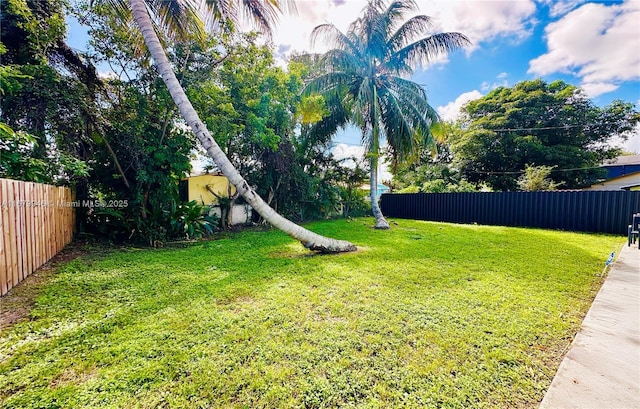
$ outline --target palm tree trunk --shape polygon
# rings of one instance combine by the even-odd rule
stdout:
[[[375,228],[378,229],[389,229],[390,227],[388,222],[384,217],[378,204],[377,196],[378,172],[377,173],[378,163],[378,158],[375,154],[371,156],[370,164],[371,168],[370,173],[370,197],[373,215],[376,221]]]
[[[331,239],[312,232],[290,221],[274,211],[248,184],[235,168],[211,136],[187,97],[176,77],[154,29],[147,9],[144,0],[129,0],[133,15],[155,64],[181,114],[209,155],[237,190],[252,207],[258,213],[269,223],[300,242],[307,248],[316,251],[327,253],[344,252],[357,250],[356,246],[346,241]]]
[[[379,112],[377,92],[377,88],[373,82],[371,84],[371,89],[373,98],[370,107],[371,132],[370,145],[371,152],[370,171],[370,195],[372,210],[376,223],[374,227],[376,229],[388,229],[390,228],[389,224],[384,217],[378,204],[378,196],[377,192],[378,178],[378,168],[380,145]]]

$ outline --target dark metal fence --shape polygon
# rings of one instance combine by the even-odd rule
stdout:
[[[640,191],[546,191],[544,192],[494,192],[448,193],[386,194],[381,195],[381,210],[388,217],[459,223],[475,223],[489,225],[532,227],[573,231],[610,233],[626,235],[632,214],[640,211]]]

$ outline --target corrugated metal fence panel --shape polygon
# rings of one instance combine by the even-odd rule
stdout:
[[[381,200],[381,207],[384,214],[389,217],[460,223],[474,223],[492,225],[531,227],[576,231],[608,233],[625,235],[633,213],[640,212],[640,191],[548,191],[546,192],[491,192],[383,194]]]

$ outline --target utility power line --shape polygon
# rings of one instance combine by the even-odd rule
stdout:
[[[515,175],[525,173],[525,170],[517,171],[506,171],[502,172],[496,171],[483,171],[469,170],[468,173],[484,174],[489,175]],[[591,167],[570,168],[562,169],[552,169],[550,173],[557,172],[567,172],[581,170],[588,170],[601,168],[598,166],[593,166]]]
[[[491,129],[487,129],[487,130],[499,132],[523,131],[544,130],[568,129],[581,127],[585,127],[588,125],[564,125],[560,126],[541,127],[521,128],[505,128]]]

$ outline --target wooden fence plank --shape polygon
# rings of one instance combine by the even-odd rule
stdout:
[[[20,191],[22,199],[22,205],[20,209],[20,219],[22,234],[21,241],[22,263],[22,268],[20,280],[23,280],[31,273],[29,267],[29,261],[28,246],[30,237],[29,236],[27,224],[26,220],[27,210],[27,200],[26,183],[20,183]]]
[[[17,242],[18,248],[18,260],[19,258],[17,281],[19,282],[24,279],[25,265],[25,242],[24,215],[24,183],[15,183],[16,187],[18,202],[16,215],[17,219],[17,230],[18,238]]]
[[[29,200],[29,205],[27,208],[26,217],[28,229],[28,235],[29,239],[28,242],[29,264],[29,271],[35,271],[35,233],[34,235],[35,227],[33,217],[35,211],[34,200],[34,195],[35,183],[29,182],[27,185],[27,196]]]
[[[57,245],[56,250],[56,254],[61,251],[64,246],[64,231],[63,224],[64,218],[63,195],[64,192],[62,187],[57,187],[57,199],[58,201],[55,208],[56,212],[56,225],[57,230],[56,235],[56,243]]]
[[[32,238],[30,217],[32,204],[31,205],[30,186],[31,182],[25,182],[23,185],[24,198],[25,202],[23,207],[24,227],[24,252],[25,256],[23,266],[23,279],[33,271],[31,267],[32,259],[31,246]]]
[[[28,185],[28,195],[31,201],[30,205],[28,209],[29,211],[27,217],[28,217],[29,233],[30,241],[29,239],[30,262],[30,266],[29,264],[30,271],[35,271],[37,267],[36,266],[36,251],[35,246],[36,242],[35,238],[36,234],[36,226],[34,220],[34,215],[36,211],[35,194],[35,183],[31,182]]]
[[[46,224],[45,203],[45,186],[40,184],[38,186],[38,196],[39,200],[38,213],[38,234],[36,238],[38,249],[38,268],[43,265],[46,259],[45,253],[46,233],[45,222]]]
[[[42,198],[41,193],[41,184],[35,184],[34,189],[34,200],[35,204],[34,208],[33,221],[34,226],[35,226],[33,239],[34,245],[34,270],[40,267],[41,263],[40,247],[41,225],[41,202]]]
[[[6,181],[0,178],[0,294],[5,294],[8,290],[6,271],[8,271],[8,265],[10,262],[10,255],[7,248],[8,244],[7,239],[5,239],[5,232],[7,232],[9,228],[8,223],[8,209],[9,201],[7,197]]]
[[[3,273],[5,277],[5,282],[7,286],[7,290],[13,286],[12,275],[13,277],[13,260],[15,256],[14,250],[12,225],[14,200],[13,196],[12,183],[10,180],[3,180],[2,191],[7,205],[3,214],[4,223],[3,238],[6,253],[5,257],[6,263],[5,270]]]
[[[16,226],[17,213],[16,209],[17,203],[17,197],[15,189],[15,181],[9,181],[9,188],[8,196],[12,201],[10,208],[10,219],[9,224],[11,251],[12,252],[10,272],[7,281],[9,286],[12,287],[17,284],[16,278],[18,274],[18,254],[19,248],[17,245],[18,236]]]
[[[16,236],[15,240],[16,246],[16,269],[13,274],[14,285],[22,280],[22,264],[23,260],[22,245],[21,212],[21,199],[22,201],[21,192],[21,188],[22,184],[14,182],[14,196],[16,201],[15,212],[15,226]]]
[[[54,246],[55,244],[53,234],[54,236],[54,208],[52,204],[54,192],[54,186],[46,185],[46,194],[48,201],[46,208],[47,218],[47,242],[46,261],[53,257],[54,253]]]

